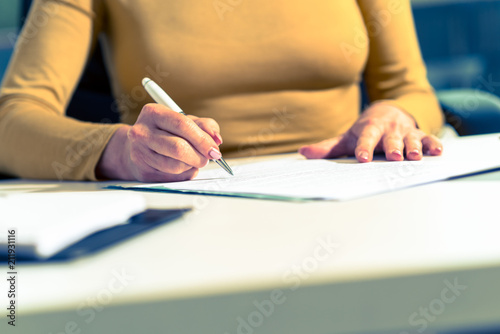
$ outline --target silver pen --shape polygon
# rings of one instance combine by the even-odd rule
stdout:
[[[165,106],[176,112],[181,114],[186,115],[183,111],[171,98],[161,87],[152,80],[148,78],[144,78],[142,81],[142,84],[148,93],[153,99],[157,103]],[[234,175],[231,169],[224,159],[221,156],[220,159],[210,159],[215,162],[222,168],[227,172],[232,175]]]

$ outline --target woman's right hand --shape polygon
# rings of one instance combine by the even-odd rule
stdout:
[[[213,119],[182,115],[158,104],[147,104],[142,109],[134,126],[124,125],[117,130],[108,143],[96,168],[96,176],[101,179],[112,179],[135,180],[143,182],[162,182],[181,181],[194,178],[197,174],[199,169],[207,165],[210,159],[219,159],[221,155],[218,147],[222,142],[219,126]]]

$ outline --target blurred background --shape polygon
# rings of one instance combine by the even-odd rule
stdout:
[[[432,85],[438,90],[453,88],[479,88],[500,96],[500,0],[412,0],[415,20],[423,55],[428,67],[428,75]],[[0,0],[0,78],[2,78],[10,56],[15,38],[22,21],[23,6],[31,0]]]
[[[20,25],[21,7],[21,0],[0,0],[0,78],[2,78],[9,59],[12,52],[13,44]]]
[[[424,59],[428,68],[428,78],[436,90],[448,125],[440,136],[453,135],[471,135],[500,132],[500,0],[413,0],[412,4],[417,31]],[[112,107],[115,102],[112,95],[107,74],[103,60],[101,49],[98,44],[96,49],[73,96],[67,109],[67,116],[90,122],[119,122],[119,115]],[[32,0],[0,0],[0,80],[3,76],[7,65],[18,33]],[[365,89],[363,91],[363,106],[368,102]]]
[[[480,88],[500,96],[500,0],[413,0],[415,22],[423,55],[428,67],[428,76],[431,83],[437,90],[452,88]],[[495,88],[492,82],[498,83]]]

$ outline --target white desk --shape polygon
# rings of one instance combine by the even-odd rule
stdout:
[[[155,193],[144,193],[151,208],[194,207],[183,219],[162,226],[93,256],[66,263],[33,265],[19,265],[18,328],[9,328],[3,310],[0,328],[19,333],[231,333],[322,333],[416,333],[426,325],[425,333],[468,326],[500,326],[500,217],[500,171],[463,179],[432,184],[347,202],[293,203],[270,201]],[[38,186],[44,191],[89,191],[101,188],[106,183],[58,182],[38,182],[13,180],[0,182],[0,191],[12,192]],[[462,286],[454,293],[446,286],[456,282]],[[327,253],[321,243],[336,242]],[[3,278],[0,286],[2,297],[8,289]],[[131,277],[118,278],[120,271]],[[9,222],[1,222],[3,230]]]

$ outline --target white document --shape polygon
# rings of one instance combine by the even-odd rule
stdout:
[[[3,234],[8,230],[15,229],[16,241],[15,239],[16,254],[30,257],[47,258],[70,245],[97,231],[127,222],[130,217],[145,210],[146,204],[144,197],[139,194],[111,191],[102,191],[100,192],[65,192],[43,193],[17,194],[0,197],[0,218]],[[7,237],[3,237],[0,241],[0,248],[6,249]]]
[[[190,181],[156,184],[140,185],[131,188],[157,191],[176,192],[290,200],[346,200],[441,180],[500,167],[500,141],[499,134],[450,139],[444,142],[444,151],[441,157],[426,156],[420,161],[388,162],[382,157],[371,163],[358,163],[355,159],[319,160],[307,160],[300,158],[281,159],[236,166],[233,169],[235,176],[231,176],[219,168],[200,172],[196,179]]]

